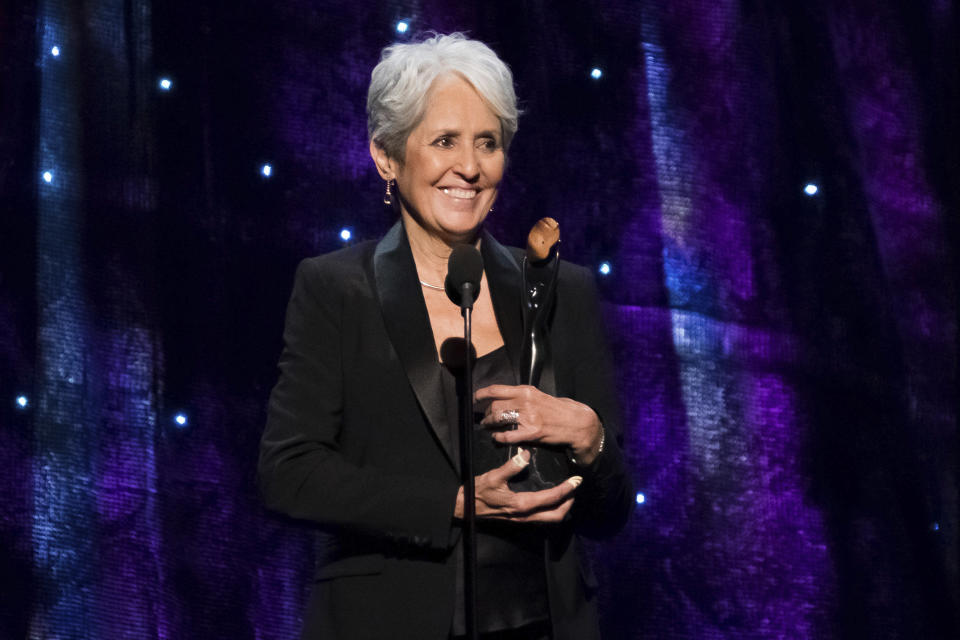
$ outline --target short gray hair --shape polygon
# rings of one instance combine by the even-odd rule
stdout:
[[[437,78],[451,73],[460,75],[471,84],[500,120],[505,153],[518,127],[518,110],[512,75],[506,64],[484,43],[469,39],[459,32],[447,35],[436,34],[420,42],[387,46],[382,52],[380,61],[372,72],[367,102],[368,130],[369,139],[385,150],[389,157],[403,161],[407,137],[423,118],[426,108],[426,97]]]

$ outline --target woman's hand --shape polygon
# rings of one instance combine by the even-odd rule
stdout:
[[[513,492],[508,485],[508,480],[529,465],[530,453],[521,449],[519,453],[502,465],[475,478],[475,492],[476,514],[478,518],[507,520],[518,522],[537,522],[546,523],[562,521],[572,506],[574,500],[573,493],[582,480],[581,476],[574,476],[552,488],[531,492]],[[464,490],[461,485],[457,496],[454,517],[462,519],[464,514]]]
[[[587,405],[568,398],[555,398],[532,386],[491,385],[478,390],[475,395],[476,401],[492,399],[486,410],[482,424],[494,426],[517,424],[516,430],[499,431],[492,434],[495,441],[506,444],[537,443],[569,447],[577,462],[584,465],[590,464],[599,452],[603,438],[603,429],[597,414]]]

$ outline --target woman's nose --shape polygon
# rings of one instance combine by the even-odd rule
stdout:
[[[463,145],[458,156],[456,164],[454,168],[461,176],[470,181],[475,180],[479,175],[479,163],[477,157],[477,153],[475,149],[468,145]]]

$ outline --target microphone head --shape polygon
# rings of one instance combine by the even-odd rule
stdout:
[[[483,270],[483,262],[480,252],[471,244],[459,244],[454,246],[448,260],[448,272],[445,281],[445,291],[452,302],[462,307],[472,307],[473,302],[479,294]]]

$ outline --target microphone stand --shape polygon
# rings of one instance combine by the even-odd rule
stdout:
[[[471,640],[478,640],[477,607],[477,556],[475,494],[475,482],[473,462],[473,428],[474,418],[472,336],[472,305],[462,307],[461,311],[464,321],[465,350],[464,383],[465,395],[462,406],[463,412],[460,439],[461,467],[461,479],[464,491],[464,606],[467,637]]]
[[[465,355],[464,360],[464,395],[461,406],[462,414],[460,437],[461,469],[461,480],[464,491],[463,519],[464,531],[463,547],[464,559],[464,614],[467,637],[471,640],[478,640],[477,601],[477,559],[475,481],[473,453],[474,419],[472,336],[472,307],[480,291],[483,269],[482,255],[474,246],[463,244],[453,247],[448,261],[448,271],[445,281],[445,289],[450,300],[460,307],[464,322]]]

